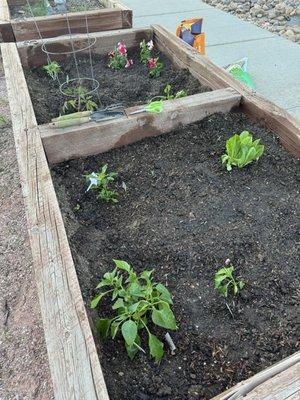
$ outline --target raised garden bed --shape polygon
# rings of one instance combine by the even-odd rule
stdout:
[[[66,0],[66,10],[68,13],[68,22],[65,14],[55,8],[51,9],[51,15],[46,14],[50,12],[44,4],[44,0],[29,0],[35,17],[33,17],[26,1],[27,0],[1,0],[0,17],[0,33],[4,42],[9,42],[33,40],[44,38],[55,37],[68,34],[68,23],[73,34],[104,31],[115,29],[132,28],[132,11],[120,2],[113,0],[91,0],[83,3],[77,0]],[[45,12],[46,15],[41,15]]]
[[[56,396],[62,399],[75,391],[74,398],[109,399],[82,298],[86,302],[92,325],[97,312],[91,313],[88,304],[102,273],[112,269],[112,258],[126,259],[139,271],[145,268],[155,268],[155,278],[168,286],[174,297],[174,310],[179,328],[172,336],[178,348],[175,357],[167,352],[159,366],[142,353],[131,363],[119,341],[100,342],[96,333],[95,338],[111,399],[207,399],[296,350],[297,342],[294,321],[296,317],[295,295],[297,274],[295,211],[297,191],[295,183],[296,159],[284,150],[268,128],[272,128],[289,151],[299,158],[299,122],[284,111],[243,86],[226,73],[161,27],[155,26],[150,29],[98,34],[93,53],[100,56],[108,52],[122,38],[133,50],[143,38],[154,40],[154,45],[177,66],[188,68],[191,74],[213,90],[166,102],[162,114],[125,116],[118,120],[54,130],[48,125],[37,125],[21,63],[25,69],[44,65],[43,54],[38,46],[3,44],[2,49],[12,113],[21,180],[27,208],[28,221],[50,364]],[[265,154],[258,162],[245,169],[228,174],[219,162],[226,140],[233,133],[246,129],[252,131],[266,146]],[[119,174],[117,185],[120,197],[117,205],[97,203],[94,193],[85,193],[86,186],[82,175],[99,169],[105,162]],[[228,303],[234,318],[213,288],[213,274],[229,256],[246,285],[240,296]],[[51,168],[68,235],[68,241],[45,154],[50,162],[74,159]],[[57,49],[68,48],[68,39],[50,41]],[[159,135],[168,131],[173,133],[149,138],[129,146],[125,145],[149,136]],[[244,112],[255,118],[256,122],[250,121]],[[227,112],[240,103],[239,110]],[[108,310],[104,306],[101,315]]]

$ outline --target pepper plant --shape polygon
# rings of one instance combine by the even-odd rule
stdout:
[[[222,155],[221,160],[224,165],[226,162],[227,171],[232,171],[232,166],[237,166],[238,168],[242,168],[250,163],[255,160],[258,160],[262,155],[264,151],[264,145],[260,144],[260,139],[253,141],[252,135],[247,131],[243,131],[240,135],[236,134],[234,135],[226,141],[226,154]]]
[[[98,190],[97,198],[103,201],[117,203],[118,201],[118,193],[110,188],[110,183],[113,182],[118,174],[114,172],[107,173],[108,164],[105,164],[98,173],[92,172],[91,174],[85,175],[86,180],[89,184],[89,185],[86,191],[93,190]]]
[[[48,75],[54,80],[56,80],[59,72],[61,72],[61,68],[60,64],[55,61],[51,61],[53,62],[49,62],[47,65],[43,66],[43,70],[45,70]]]
[[[234,268],[231,264],[231,266],[227,266],[220,269],[216,272],[214,279],[214,283],[215,289],[217,289],[220,294],[225,297],[228,297],[228,293],[231,287],[234,295],[237,295],[244,288],[245,284],[242,280],[238,281],[235,279],[234,274]]]
[[[106,338],[110,336],[114,340],[119,332],[123,336],[125,347],[128,355],[132,360],[138,351],[143,351],[140,334],[142,330],[146,331],[148,338],[148,343],[150,354],[156,361],[160,361],[164,354],[164,344],[150,330],[150,320],[155,325],[166,329],[173,330],[177,329],[175,318],[170,306],[173,304],[171,294],[163,284],[154,282],[152,276],[153,270],[145,270],[138,275],[127,262],[120,260],[113,260],[116,267],[112,272],[106,272],[96,288],[101,291],[93,299],[91,303],[91,308],[96,308],[104,297],[109,295],[111,298],[113,314],[106,318],[97,319],[96,325],[97,329],[102,337]]]

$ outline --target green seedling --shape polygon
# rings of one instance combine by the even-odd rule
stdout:
[[[73,96],[75,97],[66,101],[65,102],[62,109],[62,113],[64,114],[72,112],[91,111],[92,111],[98,108],[98,104],[93,101],[93,97],[92,96],[88,94],[88,89],[80,85],[79,86],[72,88],[67,88],[65,92],[69,95]]]
[[[110,189],[110,184],[114,181],[118,174],[114,172],[107,173],[108,164],[105,164],[98,173],[92,172],[91,174],[85,175],[85,179],[89,185],[86,191],[93,190],[98,190],[97,198],[105,202],[109,202],[118,203],[118,193],[114,190]]]
[[[21,8],[23,9],[23,10],[26,15],[32,15],[32,13],[34,17],[44,16],[47,15],[47,8],[46,1],[44,0],[38,0],[29,5],[27,4]]]
[[[61,66],[55,61],[51,61],[53,62],[49,62],[47,65],[43,66],[43,70],[45,70],[48,75],[54,80],[56,80],[58,76],[58,72],[59,74],[61,71]]]
[[[173,92],[172,87],[169,83],[164,89],[164,94],[166,95],[162,97],[164,97],[164,100],[169,100],[176,99],[180,98],[185,97],[187,96],[187,92],[184,90],[182,90],[178,91],[174,96]]]
[[[227,171],[232,171],[232,165],[241,168],[251,163],[252,161],[257,160],[261,157],[264,151],[264,145],[260,144],[260,139],[253,141],[252,135],[247,131],[243,131],[240,135],[234,134],[231,138],[226,141],[226,154],[222,155],[221,160],[224,165],[226,162]]]
[[[100,293],[95,296],[91,303],[91,308],[96,308],[104,297],[108,295],[111,297],[113,315],[107,318],[97,319],[96,326],[102,337],[106,338],[111,336],[114,340],[119,332],[122,335],[125,343],[125,347],[128,355],[132,360],[139,350],[145,352],[142,347],[140,331],[145,330],[148,336],[148,343],[150,354],[156,361],[160,361],[164,354],[164,344],[150,331],[149,324],[151,320],[154,325],[171,330],[177,330],[175,318],[170,306],[173,304],[171,294],[163,284],[154,282],[152,276],[153,270],[144,270],[139,276],[127,262],[119,260],[114,260],[116,267],[112,272],[107,272],[97,286],[96,289],[101,289]]]
[[[238,295],[240,291],[244,288],[245,284],[242,280],[238,281],[234,278],[234,268],[231,264],[231,266],[220,268],[215,275],[214,279],[214,283],[215,289],[217,289],[220,294],[225,297],[228,297],[228,294],[231,287],[234,295]]]

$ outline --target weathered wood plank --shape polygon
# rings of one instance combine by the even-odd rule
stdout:
[[[0,34],[3,42],[14,42],[15,40],[14,34],[12,28],[10,20],[10,14],[9,7],[7,1],[8,0],[0,0]]]
[[[10,104],[21,183],[26,210],[29,234],[33,257],[37,287],[45,332],[45,336],[54,391],[56,400],[78,399],[101,400],[108,400],[108,396],[91,331],[82,298],[63,222],[51,178],[25,79],[15,43],[6,43],[1,46]]]
[[[12,20],[11,23],[17,41],[41,39],[34,23],[36,22],[43,38],[54,37],[68,34],[68,28],[66,16],[61,14],[54,15],[31,18],[27,18],[23,20]],[[102,9],[95,11],[88,11],[85,13],[87,17],[89,32],[105,31],[122,28],[123,24],[123,11],[116,9]],[[81,33],[87,33],[86,22],[83,12],[74,12],[68,14],[71,32],[76,34]]]
[[[227,87],[231,87],[238,91],[242,96],[242,108],[249,116],[262,123],[279,136],[282,143],[292,154],[299,158],[300,156],[300,122],[283,109],[279,107],[256,92],[250,89],[235,79],[226,71],[212,62],[209,58],[201,55],[193,48],[182,41],[175,35],[159,25],[152,26],[154,33],[154,41],[159,48],[164,50],[173,61],[179,66],[188,68],[192,74],[198,78],[203,83],[214,89]]]
[[[128,48],[138,46],[141,40],[145,38],[147,40],[152,39],[152,29],[148,28],[142,29],[129,29],[100,32],[95,32],[90,34],[90,40],[96,39],[96,42],[92,48],[93,53],[101,55],[106,54],[114,48],[117,42],[124,40]],[[40,49],[43,43],[40,39],[31,45],[21,42],[17,44],[20,57],[23,66],[28,67],[41,66],[47,62],[46,54]],[[54,52],[71,51],[70,39],[69,34],[58,38],[49,38],[44,41],[46,45],[47,50]],[[85,47],[83,43],[87,44],[87,35],[81,34],[73,35],[74,47],[76,49]],[[52,59],[56,59],[57,61],[65,59],[67,56],[62,55],[61,57],[53,56]]]
[[[143,113],[101,123],[89,123],[84,125],[62,129],[52,128],[48,125],[40,126],[41,135],[45,151],[49,162],[56,163],[73,158],[77,158],[100,153],[116,147],[124,146],[147,137],[159,135],[173,130],[183,125],[198,121],[216,112],[228,112],[234,107],[239,105],[241,96],[230,88],[210,92],[198,94],[175,100],[164,102],[164,112],[157,114]],[[127,114],[143,107],[143,106],[127,109]]]
[[[300,400],[300,363],[298,363],[260,385],[243,398],[246,400],[258,400],[256,399],[265,400],[290,400],[294,397],[295,400],[297,394]]]
[[[297,352],[290,356],[262,371],[250,378],[242,382],[213,398],[212,400],[240,400],[241,398],[249,400],[286,400],[283,396],[294,396],[295,393],[300,393],[300,352]],[[259,392],[259,396],[255,394]],[[271,392],[272,396],[268,396]],[[285,398],[290,400],[290,397]]]

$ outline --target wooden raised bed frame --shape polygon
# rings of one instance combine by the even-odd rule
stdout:
[[[106,7],[86,12],[88,24],[89,32],[97,32],[118,29],[132,28],[132,10],[127,7],[117,0],[99,0],[99,5]],[[12,19],[10,13],[9,6],[23,4],[25,4],[25,0],[0,0],[0,32],[2,36],[3,42],[14,42],[40,39],[40,35],[37,31],[34,18]],[[36,17],[35,20],[41,33],[42,38],[57,37],[68,33],[66,18],[64,14],[55,14],[57,15]],[[86,33],[86,21],[84,12],[73,12],[68,14],[71,31],[75,34]]]
[[[96,124],[92,123],[75,128],[59,131],[50,131],[48,126],[38,126],[36,120],[22,67],[42,64],[40,42],[31,47],[24,44],[5,43],[1,45],[11,111],[21,181],[26,210],[29,233],[36,275],[36,280],[42,315],[50,367],[56,399],[74,399],[105,400],[109,399],[91,330],[87,316],[60,210],[52,182],[47,159],[54,162],[64,159],[102,152],[113,147],[128,144],[144,137],[163,133],[176,127],[202,118],[217,111],[227,111],[240,102],[240,109],[276,132],[285,147],[295,156],[300,157],[300,123],[285,111],[244,86],[235,80],[225,71],[184,43],[174,35],[156,24],[149,29],[137,29],[93,34],[97,39],[93,52],[107,53],[118,40],[124,39],[128,47],[136,46],[142,38],[153,38],[156,47],[170,57],[176,65],[186,68],[204,84],[209,85],[214,91],[172,101],[166,104],[166,111],[159,115],[150,117],[144,114],[121,119],[122,124],[117,121]],[[62,48],[68,44],[68,37],[59,39],[49,39],[49,43],[55,43],[56,48]],[[234,388],[216,398],[225,399],[237,389]],[[84,38],[77,36],[76,43]],[[290,359],[300,359],[297,354]],[[168,122],[167,128],[161,127]],[[55,155],[55,143],[58,155]],[[242,382],[238,387],[244,387]]]

